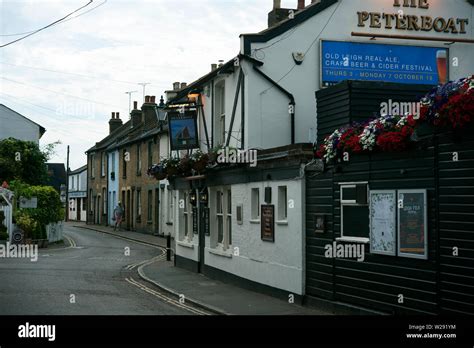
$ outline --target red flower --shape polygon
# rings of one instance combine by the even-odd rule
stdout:
[[[377,144],[379,148],[383,151],[389,152],[402,151],[407,148],[407,137],[400,132],[395,131],[393,132],[387,132],[380,135],[377,140]]]

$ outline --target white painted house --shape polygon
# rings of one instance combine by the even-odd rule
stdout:
[[[3,104],[0,104],[0,140],[2,139],[13,138],[24,141],[31,141],[38,144],[40,139],[46,131],[44,127],[43,127]]]
[[[69,202],[69,220],[76,221],[81,221],[86,222],[87,214],[87,164],[69,173],[69,184],[68,188]]]
[[[470,22],[473,16],[473,2],[464,0],[448,1],[412,1],[418,5],[405,7],[403,1],[385,0],[320,0],[305,6],[305,1],[298,1],[298,9],[280,9],[280,1],[274,1],[274,9],[269,15],[270,28],[258,33],[241,35],[241,50],[235,58],[220,66],[213,66],[212,71],[180,91],[168,104],[177,108],[197,96],[199,138],[202,152],[222,144],[241,149],[259,149],[259,165],[255,171],[249,170],[208,174],[205,179],[178,180],[175,184],[177,199],[175,206],[176,259],[179,266],[247,284],[251,287],[304,296],[305,282],[305,191],[304,168],[308,161],[304,161],[306,145],[316,141],[317,111],[315,92],[328,85],[353,78],[402,83],[413,83],[413,79],[420,79],[420,84],[434,85],[443,80],[446,66],[441,65],[447,60],[449,67],[446,78],[453,80],[474,74],[473,30]],[[404,50],[422,52],[422,58],[438,64],[438,70],[423,74],[415,74],[418,65],[402,62],[393,56],[389,66],[379,65],[386,75],[349,70],[372,67],[364,60],[378,60],[377,53],[368,53],[373,49]],[[355,44],[396,45],[401,47],[362,46],[366,51],[365,56],[340,54],[323,48],[324,42],[342,42],[350,45],[349,52]],[[274,241],[262,239],[262,205],[274,206]],[[333,82],[331,64],[343,64],[342,74],[348,74]],[[209,219],[208,234],[202,232],[202,219]],[[200,193],[208,194],[205,204],[201,204]],[[284,165],[292,150],[295,157]],[[434,57],[423,56],[423,52],[434,53]],[[209,207],[209,216],[201,215]]]

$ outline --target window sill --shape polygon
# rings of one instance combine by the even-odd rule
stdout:
[[[192,243],[190,243],[186,241],[176,241],[177,245],[179,245],[179,246],[191,249],[194,249],[195,247],[196,246]]]
[[[171,226],[173,226],[173,223],[171,222],[166,222],[166,225]]]
[[[251,222],[249,223],[254,224],[260,224],[261,223],[260,219],[257,220],[253,219],[249,221]]]
[[[286,220],[279,220],[281,221],[276,221],[276,223],[277,225],[288,226],[288,221]]]
[[[147,225],[151,226],[152,224],[153,226],[153,221],[147,221]]]
[[[228,250],[230,251],[224,251],[223,249],[219,248],[214,249],[210,248],[206,248],[207,251],[212,254],[219,256],[228,258],[232,258],[233,256],[233,255],[230,248]]]
[[[353,237],[338,237],[340,238],[336,238],[336,241],[342,242],[346,242],[359,243],[368,244],[370,243],[370,239],[369,238]]]

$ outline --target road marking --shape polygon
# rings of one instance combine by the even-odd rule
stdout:
[[[166,255],[166,253],[163,253],[158,256],[151,259],[137,262],[126,266],[125,268],[128,270],[132,270],[142,265],[147,265],[152,263],[156,261],[160,261],[165,259]]]
[[[137,281],[131,277],[125,279],[129,284],[133,285],[141,290],[146,292],[154,296],[167,303],[186,310],[194,314],[201,315],[210,315],[209,313],[181,303],[179,301],[172,298],[164,295],[156,291]]]

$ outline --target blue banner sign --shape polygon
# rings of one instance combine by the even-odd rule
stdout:
[[[436,85],[448,82],[448,50],[443,48],[360,43],[328,41],[322,41],[321,57],[322,71],[322,86],[325,87],[333,85],[345,80],[353,80],[376,81],[412,84]]]

